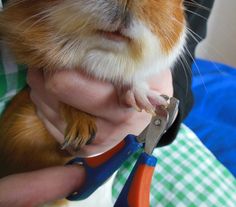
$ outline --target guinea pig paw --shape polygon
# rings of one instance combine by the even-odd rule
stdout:
[[[126,104],[127,104],[133,107],[138,111],[140,112],[143,110],[153,115],[155,115],[156,107],[159,105],[167,105],[167,103],[165,99],[157,92],[149,89],[145,90],[145,87],[144,89],[139,88],[135,88],[135,89],[128,89],[125,95]]]
[[[65,140],[63,144],[62,145],[61,149],[66,149],[72,153],[77,151],[87,144],[90,144],[95,137],[96,133],[96,124],[90,121],[89,123],[87,122],[76,121],[68,125],[65,135]]]
[[[149,90],[148,93],[148,99],[151,103],[152,105],[156,107],[162,105],[166,107],[168,106],[167,100],[162,96],[161,95],[160,93],[154,90]]]

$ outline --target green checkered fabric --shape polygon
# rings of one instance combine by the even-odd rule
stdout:
[[[184,126],[183,125],[174,143],[166,147],[155,149],[154,154],[158,159],[158,164],[155,170],[151,188],[151,194],[150,198],[151,202],[151,207],[236,207],[236,180],[224,166],[219,163],[211,153],[203,145],[191,130]],[[140,152],[138,152],[124,163],[124,164],[118,172],[114,181],[112,191],[114,201],[119,194],[131,171]]]
[[[26,67],[25,67],[21,65],[17,65],[14,61],[14,60],[9,53],[9,52],[3,44],[1,44],[0,47],[0,58],[1,56],[0,63],[0,113],[2,112],[6,105],[13,96],[23,88],[26,84]]]

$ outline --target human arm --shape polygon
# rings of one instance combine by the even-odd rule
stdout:
[[[57,167],[53,167],[41,170],[31,172],[12,175],[0,179],[0,206],[6,206],[23,207],[30,206],[32,207],[37,206],[57,200],[66,197],[76,190],[81,186],[85,176],[84,171],[82,167],[73,165],[74,166]]]

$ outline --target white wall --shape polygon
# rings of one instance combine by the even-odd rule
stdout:
[[[231,65],[236,66],[236,0],[215,0],[215,3],[213,11],[209,21],[208,30],[208,34],[207,39],[202,42],[197,49],[197,57],[219,61]]]

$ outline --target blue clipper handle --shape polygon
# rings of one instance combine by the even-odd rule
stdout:
[[[87,198],[109,178],[123,164],[126,159],[143,146],[144,145],[136,141],[136,136],[132,135],[128,135],[125,139],[113,148],[107,152],[103,154],[96,157],[88,158],[75,158],[66,164],[72,164],[81,163],[85,169],[86,173],[86,177],[83,185],[78,191],[66,198],[69,200],[82,200]]]
[[[157,161],[157,160],[158,159],[153,156],[146,154],[148,153],[143,152],[140,156],[135,165],[135,166],[132,171],[116,202],[114,206],[115,207],[149,207],[150,205],[150,191],[152,178]]]

